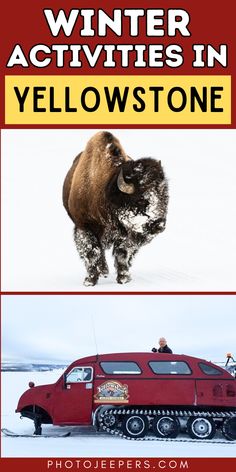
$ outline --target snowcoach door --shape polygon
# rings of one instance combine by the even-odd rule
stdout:
[[[55,394],[54,412],[53,419],[54,424],[91,424],[92,420],[93,381],[93,367],[89,366],[78,366],[72,368],[64,377],[63,381],[58,384]]]

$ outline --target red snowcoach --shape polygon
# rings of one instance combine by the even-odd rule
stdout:
[[[236,381],[231,374],[222,368],[202,359],[183,355],[148,353],[117,353],[86,357],[73,362],[55,384],[36,386],[30,381],[30,388],[20,397],[16,412],[33,420],[35,425],[35,434],[41,434],[41,425],[46,423],[57,425],[93,425],[98,429],[136,439],[152,434],[158,437],[175,438],[181,430],[187,432],[191,438],[210,439],[215,435],[216,429],[221,428],[223,435],[229,440],[236,440]]]

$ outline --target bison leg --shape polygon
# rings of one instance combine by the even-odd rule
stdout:
[[[105,259],[105,253],[102,249],[101,258],[101,260],[100,260],[98,268],[99,272],[100,275],[106,278],[107,277],[109,273],[109,269],[107,263]]]
[[[133,259],[137,252],[138,252],[138,248],[133,248],[133,251],[130,251],[128,262],[128,266],[131,267],[132,265]]]
[[[113,254],[115,258],[115,265],[117,272],[117,282],[121,284],[127,283],[131,280],[131,276],[129,272],[129,267],[131,266],[131,262],[133,257],[137,251],[137,247],[123,239],[115,242],[113,250]]]
[[[98,239],[90,230],[82,230],[75,227],[74,234],[74,238],[76,246],[80,256],[84,261],[88,274],[84,281],[84,285],[88,286],[96,284],[100,275],[106,276],[108,273],[108,268],[105,260],[105,256]]]

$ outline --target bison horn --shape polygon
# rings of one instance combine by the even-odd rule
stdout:
[[[127,194],[133,194],[135,190],[135,188],[133,184],[127,184],[124,179],[123,174],[123,170],[121,167],[121,169],[118,176],[117,181],[117,185],[120,191]]]

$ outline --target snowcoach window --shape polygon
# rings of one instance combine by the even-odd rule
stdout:
[[[222,375],[222,371],[218,369],[217,368],[207,364],[201,363],[199,363],[199,366],[202,372],[207,375]]]
[[[67,374],[66,378],[66,382],[69,383],[89,382],[92,380],[92,368],[90,367],[75,367]]]
[[[141,370],[137,363],[133,362],[101,362],[100,364],[103,371],[107,374],[126,374],[133,375],[140,374]]]
[[[156,374],[160,374],[164,375],[168,374],[175,375],[189,375],[191,374],[191,370],[186,362],[180,361],[150,361],[149,364],[152,371]]]

